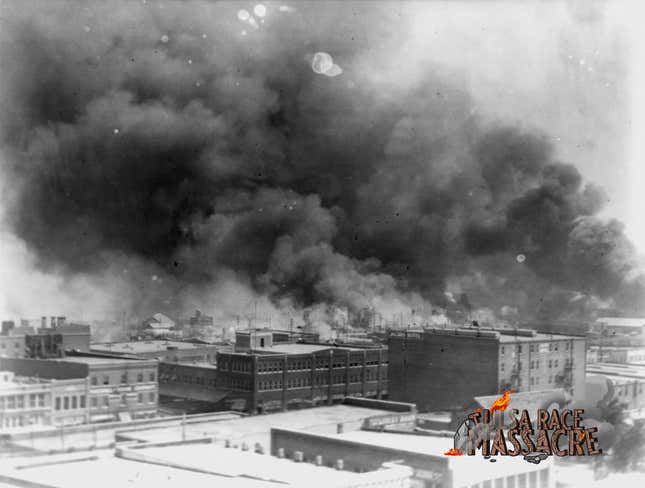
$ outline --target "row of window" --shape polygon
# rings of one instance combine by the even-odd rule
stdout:
[[[544,347],[547,343],[537,343],[529,345],[529,352],[546,352],[546,348]],[[557,352],[559,349],[559,342],[548,342],[548,351],[551,352]],[[523,349],[522,344],[518,344],[514,347],[517,353],[522,353]],[[571,344],[567,340],[564,344],[564,350],[569,352]],[[506,346],[501,346],[500,350],[502,355],[506,354],[505,353]]]
[[[91,407],[95,408],[99,407],[109,407],[110,403],[109,396],[95,397],[97,396],[91,398]],[[149,392],[147,395],[147,399],[148,403],[156,403],[156,392]],[[143,404],[146,398],[143,393],[138,393],[137,397],[137,401],[139,404]],[[123,394],[120,399],[120,406],[126,406],[127,402],[127,395]]]
[[[312,386],[311,377],[307,376],[305,377],[287,379],[286,388],[297,388],[310,387]],[[266,381],[260,381],[258,384],[258,390],[274,390],[283,388],[283,383],[281,379]],[[314,379],[314,386],[322,387],[329,386],[326,376],[316,376]],[[341,385],[346,383],[346,377],[344,374],[332,375],[332,384],[337,385]],[[349,375],[349,383],[358,383],[362,382],[361,375]],[[365,380],[370,381],[376,380],[369,376]],[[385,375],[383,375],[383,379],[385,379]]]
[[[33,394],[9,395],[0,397],[0,411],[5,410],[16,410],[28,408],[45,407],[45,393],[39,393],[37,394]]]
[[[216,378],[206,378],[198,376],[182,375],[160,375],[160,381],[165,383],[166,382],[179,382],[188,384],[192,384],[216,387]]]
[[[86,408],[86,399],[85,395],[76,396],[72,396],[56,397],[55,400],[55,410],[65,410],[81,408]]]
[[[127,373],[122,373],[120,380],[120,384],[129,384],[129,377]],[[141,372],[136,375],[136,382],[144,382],[145,374]],[[102,378],[102,385],[110,385],[110,376],[104,375]],[[148,380],[146,381],[154,382],[157,375],[153,372],[150,372],[147,376]],[[98,377],[93,375],[90,380],[92,386],[97,386],[99,381]]]
[[[559,359],[553,360],[548,360],[548,368],[559,368]],[[531,369],[540,369],[540,360],[532,360],[529,365]],[[564,363],[565,367],[573,367],[574,362],[572,358],[566,358]],[[517,368],[520,372],[523,368],[523,362],[517,362]],[[502,362],[500,365],[500,370],[505,372],[506,365]]]
[[[1,342],[0,343],[0,348],[5,349],[7,348],[7,343],[3,341]],[[19,342],[15,342],[14,345],[15,348],[18,349],[21,347],[21,343]]]

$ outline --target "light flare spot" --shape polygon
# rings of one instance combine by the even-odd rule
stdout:
[[[262,4],[258,4],[254,7],[253,11],[256,16],[261,18],[265,16],[267,12],[267,11],[266,7]]]

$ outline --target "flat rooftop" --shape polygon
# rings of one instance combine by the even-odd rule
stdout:
[[[569,335],[554,333],[544,333],[531,329],[497,328],[464,326],[458,327],[453,326],[449,327],[428,327],[421,329],[397,330],[391,332],[394,337],[402,336],[406,333],[410,334],[431,335],[441,336],[442,335],[470,337],[478,337],[478,333],[482,339],[496,340],[501,343],[549,342],[554,341],[579,340],[585,340],[584,336]]]
[[[79,363],[91,365],[115,365],[132,364],[136,364],[146,360],[142,360],[125,358],[97,357],[75,356],[67,356],[69,357],[62,358],[50,359],[55,361]]]
[[[307,354],[330,349],[355,350],[355,351],[364,350],[363,348],[349,346],[344,344],[336,346],[332,344],[315,344],[293,343],[280,343],[270,346],[272,347],[258,348],[254,348],[254,351],[258,352],[262,352],[286,354]]]
[[[141,427],[136,429],[124,429],[119,431],[119,435],[125,438],[142,442],[161,442],[176,441],[184,439],[202,439],[206,437],[214,438],[223,444],[227,439],[233,442],[247,442],[251,446],[258,442],[268,451],[270,444],[270,430],[274,427],[279,428],[304,429],[309,432],[330,433],[336,433],[338,423],[346,424],[346,429],[353,428],[359,428],[365,418],[385,414],[392,414],[391,410],[361,407],[341,404],[330,406],[324,406],[299,410],[216,421],[192,421],[183,426],[176,424],[168,426]]]
[[[106,450],[83,454],[53,456],[45,458],[21,458],[8,460],[0,463],[0,469],[5,477],[16,480],[15,486],[25,486],[25,482],[43,487],[70,488],[85,488],[89,480],[109,480],[111,485],[147,488],[152,486],[174,488],[178,486],[203,487],[224,486],[233,488],[298,487],[366,486],[372,482],[384,481],[389,476],[395,479],[411,474],[410,470],[399,466],[392,470],[386,469],[365,473],[341,471],[308,463],[297,463],[293,461],[233,448],[225,448],[208,443],[190,443],[168,446],[145,446],[134,449],[123,449],[117,457],[114,452]]]
[[[179,341],[151,340],[149,341],[136,341],[108,343],[95,343],[91,344],[90,349],[95,351],[128,354],[162,352],[170,350],[168,348],[183,350],[191,350],[206,347],[216,347],[216,345],[208,344],[201,344]]]

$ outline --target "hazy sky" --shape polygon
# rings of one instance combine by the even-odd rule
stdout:
[[[260,299],[275,304],[286,279],[297,283],[288,299],[297,305],[303,277],[326,278],[311,284],[318,303],[340,303],[351,293],[368,302],[389,289],[397,308],[410,310],[409,290],[457,292],[483,276],[477,293],[534,279],[537,288],[594,295],[587,289],[550,276],[532,256],[519,272],[507,263],[532,246],[512,240],[499,225],[513,210],[504,198],[531,203],[531,188],[550,183],[541,166],[558,166],[556,179],[564,187],[562,228],[573,229],[588,214],[577,209],[584,192],[565,188],[573,164],[585,180],[603,189],[606,203],[599,217],[620,219],[640,252],[645,254],[645,226],[639,212],[644,205],[640,111],[640,31],[638,2],[581,1],[319,2],[268,2],[258,11],[254,2],[142,2],[1,2],[5,82],[3,120],[13,136],[3,149],[5,165],[26,178],[3,181],[1,203],[22,201],[22,208],[9,210],[14,222],[0,226],[0,314],[28,313],[35,296],[45,296],[47,311],[90,309],[101,314],[134,297],[123,283],[145,296],[157,296],[162,283],[174,283],[165,291],[172,296],[205,270],[210,287],[185,292],[198,307],[198,295],[223,297],[248,295],[244,304]],[[623,278],[637,267],[617,226],[592,224],[575,235],[588,265],[612,264],[612,276]],[[509,136],[491,144],[495,166],[505,170],[505,142],[536,167],[512,189],[488,180],[478,161],[475,139],[486,140],[498,125],[510,128]],[[279,210],[261,223],[247,217],[289,198],[304,209],[299,221]],[[314,51],[329,51],[340,66],[329,79],[310,67]],[[467,250],[469,236],[480,219],[479,235],[505,234],[507,248],[482,238],[482,250]],[[599,255],[603,234],[616,237],[613,256]],[[131,225],[131,216],[162,216],[157,225]],[[77,201],[57,189],[59,175],[68,179]],[[575,247],[562,241],[547,268]],[[176,150],[180,179],[164,166]],[[223,259],[238,252],[258,258],[248,262]],[[61,208],[60,217],[47,202],[47,191]],[[230,248],[219,249],[220,234],[230,238]],[[302,237],[307,253],[288,244]],[[536,289],[517,297],[503,298],[520,303]],[[81,161],[88,154],[97,163],[95,168]],[[141,171],[141,181],[129,178],[130,170]],[[230,192],[223,197],[215,187],[220,184]],[[153,202],[142,213],[138,201]],[[101,213],[116,208],[118,219]],[[538,251],[551,255],[547,241]],[[184,257],[187,270],[174,269]],[[458,248],[467,254],[456,258],[451,253]],[[536,140],[545,134],[547,150]],[[227,205],[236,200],[235,217]],[[179,215],[194,204],[191,214]]]

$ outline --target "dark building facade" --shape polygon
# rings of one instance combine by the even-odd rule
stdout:
[[[577,398],[583,398],[585,385],[586,339],[582,337],[551,334],[542,334],[526,329],[488,329],[476,327],[429,329],[417,331],[391,331],[388,341],[390,364],[390,376],[397,379],[390,382],[390,400],[416,403],[420,411],[460,408],[469,404],[474,396],[493,395],[507,390],[524,391],[540,391],[555,388],[562,388]]]
[[[220,353],[217,359],[217,388],[229,391],[229,401],[252,413],[279,410],[324,404],[331,404],[348,396],[374,398],[382,398],[388,395],[388,355],[386,347],[348,347],[323,344],[287,343],[270,344],[264,342],[265,346],[254,348],[248,352]],[[263,339],[259,334],[250,341],[262,343]]]

